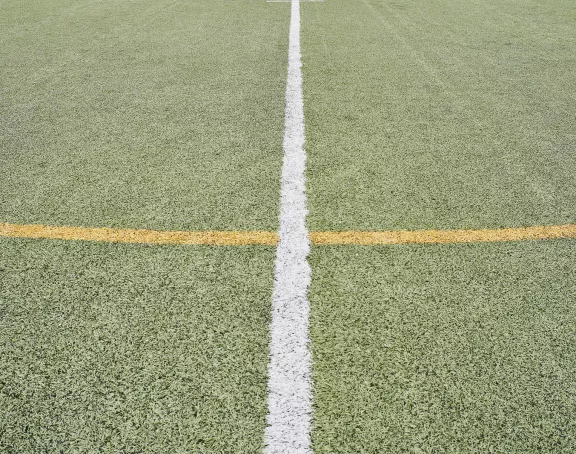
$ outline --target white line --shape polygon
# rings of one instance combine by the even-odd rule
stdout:
[[[281,180],[281,197],[279,239],[276,256],[274,289],[272,305],[271,340],[269,369],[268,426],[265,434],[266,454],[312,453],[310,437],[312,408],[311,371],[311,355],[309,345],[309,311],[308,290],[311,272],[307,259],[310,248],[308,231],[306,225],[307,205],[305,189],[305,172],[306,156],[305,149],[300,40],[300,9],[299,0],[292,0],[289,45],[289,55],[285,115],[284,153]]]
[[[293,1],[291,0],[265,0],[268,2],[273,3],[277,2],[290,3]],[[300,3],[305,2],[322,2],[325,0],[300,0]]]

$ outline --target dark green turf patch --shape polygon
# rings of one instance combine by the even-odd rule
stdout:
[[[158,247],[70,242],[5,240],[0,240],[0,452],[136,452],[143,453],[180,452],[259,452],[262,446],[267,406],[267,366],[269,310],[272,287],[273,248],[259,247]]]
[[[433,0],[424,2],[417,0],[334,0],[320,4],[302,4],[302,41],[311,229],[320,230],[371,230],[440,228],[479,228],[571,223],[575,221],[576,153],[574,126],[576,119],[576,36],[575,31],[576,1],[538,2],[531,0]]]
[[[340,452],[573,452],[576,448],[576,293],[576,242],[571,240],[469,245],[369,247],[323,247],[314,249],[311,264],[314,271],[311,292],[311,334],[314,362],[315,411],[313,441],[316,453]]]
[[[287,57],[289,5],[253,1],[113,0],[7,0],[0,2],[0,170],[0,222],[168,229],[276,230],[277,223]]]

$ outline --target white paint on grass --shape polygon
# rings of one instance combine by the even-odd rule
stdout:
[[[290,3],[293,1],[291,0],[265,0],[268,2],[273,3],[277,2]],[[322,2],[325,0],[300,0],[300,3],[305,2]]]
[[[279,242],[276,255],[269,370],[268,426],[265,434],[266,454],[311,453],[310,435],[312,410],[311,369],[311,354],[309,346],[309,311],[308,290],[311,272],[307,259],[310,250],[309,235],[306,225],[307,205],[305,189],[305,169],[306,159],[305,148],[300,39],[300,9],[299,0],[292,0],[289,45],[289,61],[286,93],[284,151],[281,181],[281,196]]]

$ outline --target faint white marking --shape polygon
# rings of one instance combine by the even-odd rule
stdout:
[[[265,0],[268,2],[279,2],[290,3],[293,1],[291,0]],[[322,2],[325,0],[300,0],[300,2]]]
[[[307,204],[305,189],[305,166],[306,162],[304,124],[300,40],[300,13],[299,0],[292,0],[289,45],[289,55],[285,113],[284,153],[281,180],[281,195],[279,241],[276,254],[274,291],[273,295],[269,370],[268,425],[265,435],[265,454],[311,454],[311,440],[310,436],[312,409],[311,371],[311,354],[309,346],[309,311],[308,290],[311,272],[307,259],[310,250],[309,233],[306,226]]]

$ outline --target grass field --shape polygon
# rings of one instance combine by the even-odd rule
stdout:
[[[256,2],[194,2],[169,0],[99,1],[75,0],[42,2],[11,0],[2,3],[0,116],[0,145],[3,161],[0,212],[4,222],[199,230],[206,229],[252,230],[276,228],[281,157],[288,20],[282,8],[266,8]]]
[[[294,4],[261,0],[0,0],[0,451],[8,453],[197,453],[308,452],[329,453],[422,452],[576,452],[576,101],[576,4],[571,0],[327,0],[299,5],[306,163],[307,225],[312,243],[310,254],[311,283],[307,295],[295,295],[303,305],[311,356],[311,404],[311,428],[296,418],[304,444],[274,452],[268,437],[275,317],[294,301],[279,293],[283,244],[290,232],[279,215],[296,203],[285,195],[288,113]],[[414,231],[430,244],[372,244],[370,234]],[[565,225],[561,234],[499,236],[498,229]],[[494,229],[482,239],[458,243],[461,229]],[[300,364],[296,350],[283,352],[289,364]],[[436,240],[444,230],[452,231],[445,245]]]
[[[312,253],[312,266],[315,271],[311,294],[312,308],[312,340],[315,356],[315,391],[316,411],[314,443],[317,452],[455,452],[572,452],[576,446],[574,419],[576,396],[574,389],[574,364],[576,360],[576,274],[574,263],[576,251],[574,242],[553,241],[544,243],[521,243],[478,245],[406,246],[394,248],[372,247],[322,248]]]
[[[255,452],[261,447],[266,413],[266,368],[273,253],[272,248],[195,248],[159,247],[2,239],[0,245],[2,249],[2,318],[0,368],[1,431],[0,452]]]
[[[303,4],[303,43],[309,174],[310,220],[312,230],[356,230],[476,228],[573,223],[576,157],[575,114],[576,57],[575,8],[574,2],[498,1],[381,1],[361,0],[350,2],[335,0],[325,5]]]

